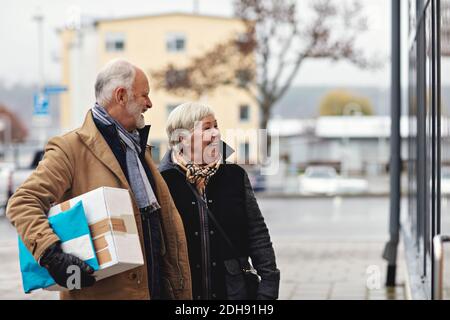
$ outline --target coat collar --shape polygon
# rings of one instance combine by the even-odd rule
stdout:
[[[92,112],[88,111],[84,122],[81,128],[76,131],[76,132],[82,141],[97,158],[116,175],[124,186],[129,190],[130,187],[120,165],[100,131],[98,129],[93,119]],[[146,142],[148,137],[150,126],[147,126],[140,130],[141,138],[141,144],[143,150],[146,150]],[[107,130],[111,133],[113,133],[114,129],[108,126]]]
[[[113,124],[105,124],[100,122],[93,119],[95,125],[100,128],[103,133],[103,134],[107,134],[109,138],[114,139],[119,139],[118,133],[115,125]],[[140,139],[140,145],[142,152],[144,152],[146,148],[150,129],[151,127],[150,125],[146,125],[145,127],[141,129],[136,129],[139,133]]]
[[[172,150],[170,148],[166,153],[161,161],[159,168],[160,172],[162,172],[171,169],[177,169],[178,167],[173,163],[171,154]],[[235,152],[233,148],[231,148],[228,144],[221,140],[222,144],[222,148],[223,152],[222,151],[223,157],[223,163],[226,163],[226,159],[228,158]]]

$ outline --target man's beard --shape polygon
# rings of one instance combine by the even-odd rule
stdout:
[[[129,102],[127,106],[127,110],[131,116],[135,118],[136,122],[136,127],[139,129],[141,129],[145,127],[145,119],[142,113],[142,109],[143,109],[140,105],[135,102],[135,100],[133,100]]]

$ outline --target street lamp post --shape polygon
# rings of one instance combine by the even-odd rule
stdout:
[[[41,7],[37,7],[35,15],[31,18],[37,23],[37,27],[38,53],[38,78],[39,76],[38,84],[38,88],[37,92],[39,99],[44,99],[45,87],[45,72],[44,66],[45,62],[44,47],[44,16]],[[47,128],[48,127],[45,120],[42,124],[43,120],[41,115],[36,115],[38,116],[34,116],[33,121],[35,125],[38,132],[38,136],[39,142],[41,146],[45,144]]]
[[[401,23],[401,6],[400,1],[392,1],[392,38],[391,36],[392,46],[391,77],[391,133],[390,144],[391,148],[390,161],[390,221],[389,225],[390,239],[386,245],[384,250],[383,257],[388,262],[386,284],[387,287],[395,287],[396,283],[397,257],[400,232],[400,212],[401,182],[400,178],[401,172],[401,141],[400,128],[401,106]]]
[[[36,13],[33,17],[33,20],[37,23],[38,31],[37,39],[38,41],[38,65],[39,85],[39,92],[42,92],[44,88],[45,83],[44,72],[44,44],[43,25],[44,17],[42,13],[40,6],[39,9],[38,7]]]

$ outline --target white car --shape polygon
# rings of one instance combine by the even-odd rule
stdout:
[[[4,168],[0,168],[0,217],[4,215],[5,213],[6,206],[9,196],[9,179],[11,171],[11,170]]]
[[[323,194],[330,195],[337,194],[362,193],[368,191],[368,183],[365,179],[344,178],[339,175],[333,167],[325,166],[313,166],[307,168],[304,174],[300,176],[300,192],[306,194]]]
[[[335,169],[331,167],[321,166],[315,166],[313,167],[308,167],[303,175],[300,176],[300,192],[307,194],[335,194],[338,189],[338,177],[337,173]]]
[[[18,168],[14,163],[0,162],[0,216],[4,216],[6,207],[8,200],[14,193],[33,172],[37,166],[43,155],[43,151],[39,150],[34,154],[33,160],[28,168]]]
[[[34,169],[22,169],[18,170],[12,171],[9,177],[8,195],[9,197],[13,195],[14,193],[25,181],[34,171]]]
[[[350,194],[354,194],[363,193],[368,191],[368,184],[367,180],[363,179],[353,178],[345,178],[341,177],[339,183],[338,193]]]

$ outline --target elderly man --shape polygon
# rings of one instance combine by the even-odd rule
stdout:
[[[59,285],[66,286],[68,277],[67,268],[72,265],[79,265],[81,272],[81,290],[61,292],[61,299],[192,299],[191,281],[186,241],[182,222],[168,189],[151,158],[150,148],[146,146],[150,126],[145,126],[143,113],[153,106],[149,98],[149,82],[143,71],[124,60],[114,60],[107,64],[98,75],[95,86],[96,104],[88,113],[82,127],[59,137],[52,138],[47,145],[44,157],[35,171],[13,196],[8,203],[7,214],[26,246],[40,264],[45,267]],[[144,256],[144,266],[96,282],[91,268],[78,258],[62,251],[60,241],[49,225],[46,214],[51,206],[103,186],[129,189],[132,196],[134,211]]]

